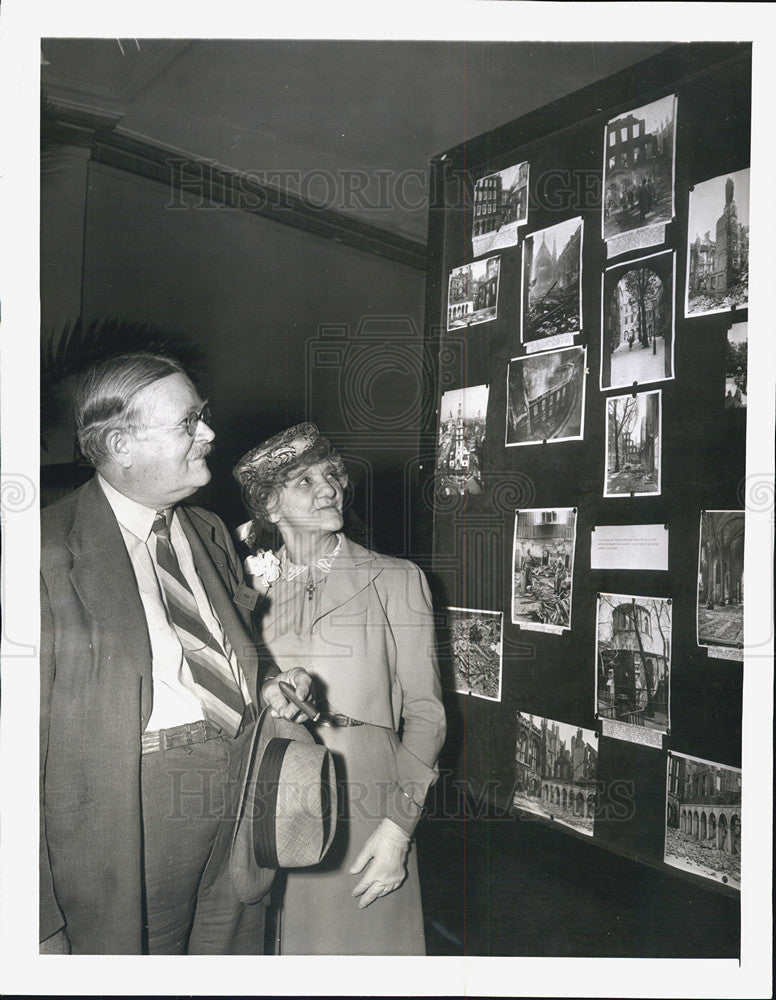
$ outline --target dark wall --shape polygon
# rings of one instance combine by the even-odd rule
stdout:
[[[166,186],[99,163],[88,163],[88,192],[84,214],[85,175],[83,161],[73,156],[62,158],[56,173],[43,181],[41,290],[44,338],[81,310],[85,326],[109,318],[148,325],[176,336],[190,358],[202,392],[211,398],[217,436],[212,462],[213,479],[200,498],[234,524],[244,517],[230,468],[247,448],[287,425],[309,418],[336,441],[348,459],[356,487],[354,507],[360,521],[374,525],[374,543],[387,551],[400,551],[404,534],[395,532],[406,468],[417,452],[417,365],[398,360],[421,352],[424,276],[420,271],[233,209],[199,204],[198,198],[172,198]],[[59,432],[44,459],[52,463],[71,460],[71,436]],[[397,362],[385,362],[385,346],[397,346]],[[54,423],[69,423],[64,407]],[[402,437],[391,429],[401,417]]]
[[[709,61],[703,74],[690,71],[706,50],[700,45],[642,71],[604,82],[554,107],[516,121],[448,153],[450,180],[443,226],[430,227],[429,257],[438,263],[436,300],[427,302],[429,322],[445,309],[449,271],[472,260],[472,211],[452,183],[462,179],[471,189],[478,178],[526,160],[531,169],[528,220],[515,247],[501,249],[498,319],[445,334],[438,397],[445,389],[490,384],[482,473],[485,493],[439,499],[434,515],[434,566],[441,584],[436,595],[441,605],[503,612],[503,668],[500,701],[451,694],[449,701],[448,765],[500,805],[509,807],[515,778],[516,712],[522,712],[595,730],[596,596],[601,592],[671,598],[673,605],[671,721],[662,751],[602,735],[598,745],[598,779],[603,790],[628,781],[634,807],[625,819],[603,808],[595,822],[594,841],[652,865],[663,866],[668,749],[733,767],[741,767],[742,664],[710,658],[695,638],[700,511],[740,509],[745,466],[745,412],[724,409],[724,358],[731,313],[684,319],[684,297],[689,192],[691,185],[749,166],[751,67],[747,45]],[[621,391],[599,389],[601,337],[601,276],[608,265],[668,249],[676,254],[675,379],[649,385],[663,391],[662,490],[657,496],[604,499],[605,400]],[[584,440],[505,448],[506,376],[509,360],[525,353],[520,341],[521,247],[526,234],[581,215],[584,220],[582,287],[582,329],[573,343],[587,347]],[[600,191],[603,134],[606,122],[620,113],[673,93],[678,95],[676,154],[675,221],[667,225],[665,243],[608,260],[602,239]],[[577,507],[571,630],[558,635],[525,630],[511,621],[512,547],[516,508]],[[669,572],[602,571],[590,569],[591,533],[595,525],[668,524],[670,533]],[[567,197],[551,201],[542,185],[561,170]],[[445,670],[450,669],[450,637],[441,636]],[[734,320],[746,320],[746,309],[738,309]],[[730,890],[706,880],[707,888]]]

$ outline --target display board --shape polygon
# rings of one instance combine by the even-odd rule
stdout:
[[[433,161],[426,334],[436,360],[437,416],[433,461],[426,462],[423,492],[433,510],[433,578],[440,610],[439,637],[451,735],[445,764],[474,791],[507,809],[554,823],[624,854],[731,894],[740,887],[741,753],[751,47],[744,43],[685,44],[443,154]]]

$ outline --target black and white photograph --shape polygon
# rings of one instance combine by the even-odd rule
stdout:
[[[661,409],[662,396],[658,390],[606,398],[606,455],[603,497],[623,497],[659,495],[661,491],[662,414]]]
[[[664,851],[664,861],[667,865],[741,890],[741,839],[742,773],[739,769],[672,751],[668,754],[666,789],[666,817]]]
[[[598,745],[595,732],[578,726],[518,711],[515,755],[516,773],[512,807],[550,819],[592,837],[597,806]]]
[[[446,630],[449,635],[451,656],[453,690],[458,693],[495,701],[501,701],[503,612],[447,607],[445,611],[446,617]]]
[[[607,268],[602,278],[602,329],[600,386],[602,390],[631,387],[634,382],[640,385],[672,379],[674,375],[674,322],[675,254],[666,251]]]
[[[500,263],[501,257],[497,255],[473,262],[454,269],[450,273],[448,287],[447,331],[489,322],[497,318]]]
[[[741,510],[709,510],[701,512],[700,520],[697,610],[697,643],[709,649],[709,655],[739,660],[743,658],[744,626],[744,567],[745,513]]]
[[[733,307],[746,308],[748,304],[749,262],[749,168],[721,175],[696,185],[690,190],[687,244],[687,276],[685,296],[685,317],[691,317],[726,312]]]
[[[674,164],[677,97],[672,95],[622,114],[609,121],[605,129],[604,152],[604,188],[602,234],[606,241],[634,230],[645,229],[670,222],[674,215]]]
[[[507,383],[506,447],[583,439],[586,357],[586,348],[573,347],[514,359],[508,363]]]
[[[515,521],[512,562],[512,623],[520,625],[522,629],[560,633],[570,628],[572,603],[574,557],[576,538],[576,508],[538,508],[515,511]]]
[[[483,177],[475,183],[473,198],[472,248],[474,257],[502,248],[516,246],[518,239],[518,227],[526,223],[528,206],[529,162],[523,162]]]
[[[0,171],[0,401],[2,405],[2,693],[0,838],[0,995],[164,993],[169,977],[140,956],[175,955],[175,990],[183,995],[288,991],[478,995],[647,992],[707,996],[724,978],[742,998],[763,994],[739,980],[753,954],[751,895],[663,864],[665,755],[670,748],[735,765],[742,732],[769,748],[763,678],[773,640],[749,634],[773,585],[764,583],[773,457],[757,440],[774,425],[765,279],[776,270],[768,176],[770,60],[760,15],[686,6],[691,33],[675,9],[592,17],[584,4],[460,3],[349,9],[346,5],[241,5],[236,19],[195,3],[0,0],[0,132],[10,143]],[[683,314],[689,186],[750,162],[757,257],[752,271],[753,379],[725,340],[750,307],[688,320]],[[699,519],[704,508],[746,508],[747,578],[701,591]],[[752,854],[754,836],[769,836],[770,788],[748,805],[744,866],[765,893],[771,853]],[[713,629],[748,590],[746,670]],[[292,988],[285,963],[228,962],[231,956],[301,956]],[[613,322],[602,389],[602,276]],[[599,592],[617,601],[599,640]],[[675,144],[676,181],[660,166]],[[667,114],[654,124],[652,106],[666,95]],[[629,412],[609,405],[635,392]],[[669,37],[644,42],[644,27]]]
[[[482,470],[489,388],[486,384],[454,390],[449,390],[442,395],[440,404],[435,486],[435,493],[439,496],[482,494],[484,485]]]
[[[733,323],[727,333],[725,368],[725,386],[724,405],[725,409],[736,409],[747,408],[748,343],[748,322]]]
[[[581,288],[583,220],[578,217],[526,236],[523,243],[521,339],[524,344],[545,348],[565,346],[573,342],[573,337],[580,332],[582,319],[582,295]]]
[[[671,665],[672,605],[671,599],[607,593],[599,593],[597,599],[596,636],[596,710],[604,725],[604,734],[641,743],[639,733],[648,730],[663,735],[670,727],[670,687]]]

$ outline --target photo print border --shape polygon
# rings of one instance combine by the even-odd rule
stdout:
[[[605,397],[604,475],[603,498],[616,499],[651,496],[660,496],[662,492],[662,392],[659,388],[641,392]],[[628,481],[627,473],[634,470],[626,468],[635,462],[639,463],[642,487],[649,483],[650,473],[656,477],[656,489],[613,489],[613,477],[623,477],[624,483]],[[610,436],[614,422],[611,410],[617,410],[617,403],[624,401],[619,432],[615,428],[615,465],[623,465],[621,469],[610,469],[611,457]],[[628,411],[629,406],[638,407],[642,399],[646,408],[643,414],[636,413],[636,426],[641,428],[636,442],[622,424],[635,410]],[[639,485],[634,473],[633,485]]]
[[[512,565],[511,623],[527,631],[538,631],[560,634],[571,629],[573,601],[573,581],[578,511],[576,507],[516,508],[513,537]],[[525,607],[524,615],[516,615],[516,605],[520,599]],[[533,620],[528,614],[538,615],[540,620]],[[542,549],[538,556],[531,550]],[[523,534],[518,534],[521,529],[521,517]],[[523,548],[519,553],[518,544]]]
[[[673,602],[671,598],[606,592],[598,592],[596,600],[594,711],[602,726],[602,735],[661,749],[663,736],[671,731],[671,697]],[[602,607],[605,599],[608,603],[610,637],[602,636]],[[651,707],[653,724],[647,722]],[[625,608],[635,609],[635,614],[627,612]],[[600,684],[605,675],[606,684]]]
[[[741,858],[740,849],[742,814],[742,769],[671,750],[667,754],[664,845],[663,860],[666,865],[712,881],[718,882],[740,891],[741,885]],[[689,798],[683,798],[691,782],[693,787]],[[699,774],[687,773],[697,769]]]
[[[605,267],[601,280],[600,370],[599,387],[602,391],[640,387],[675,379],[675,322],[676,252],[668,249]],[[647,295],[650,289],[645,278],[640,272],[628,289],[622,288],[615,303],[614,293],[628,274],[650,270],[663,285],[668,281],[671,288],[663,292],[662,311],[650,305]],[[659,360],[649,364],[649,359],[658,357],[657,349],[658,335],[661,342],[662,372]],[[655,267],[633,267],[646,261],[654,261]],[[617,378],[612,374],[613,358],[617,354]],[[656,334],[655,321],[661,322],[662,335]],[[666,320],[665,309],[670,309],[670,322]],[[616,338],[617,345],[612,351],[609,346]],[[623,303],[622,299],[627,294],[631,301]],[[625,321],[620,320],[624,312]]]
[[[687,233],[687,257],[685,277],[684,314],[686,319],[748,309],[750,167],[724,173],[692,186],[689,193]],[[724,288],[721,301],[714,302],[717,290]],[[722,238],[725,244],[724,256],[717,246]],[[711,208],[703,203],[714,199]],[[746,224],[739,217],[745,214]],[[694,285],[695,289],[691,301],[691,290]],[[744,207],[744,212],[739,211],[739,204]],[[736,200],[736,188],[740,196]],[[733,294],[727,294],[729,286]],[[714,234],[712,247],[712,226]]]
[[[446,332],[494,321],[498,318],[498,303],[501,262],[501,256],[497,254],[471,261],[452,269],[449,274],[448,284]],[[460,294],[460,299],[452,302],[454,283],[457,279],[460,284],[455,284],[456,295]],[[455,308],[460,308],[458,313],[454,318],[452,314]]]
[[[521,274],[520,339],[527,352],[543,350],[570,345],[582,331],[582,308],[584,220],[580,215],[525,235],[522,246]],[[562,322],[567,328],[547,333],[532,333],[529,328],[533,325],[529,320],[529,299],[534,294],[540,294],[552,307],[545,314],[541,324]],[[541,272],[532,283],[531,273],[538,265],[538,257],[543,247],[546,253],[542,256]],[[543,239],[535,257],[533,252],[538,236]],[[558,237],[566,239],[558,255],[557,242]],[[547,245],[548,238],[553,242],[552,252]]]
[[[500,702],[502,694],[503,660],[503,611],[463,608],[449,606],[445,608],[446,622],[450,636],[450,660],[453,672],[454,684],[452,690],[460,694],[476,697],[490,701]],[[491,661],[497,660],[497,682],[495,695],[486,693],[484,686],[492,681],[492,677],[488,676],[473,687],[470,682],[460,685],[456,682],[460,672],[455,667],[460,661],[459,649],[464,641],[468,643],[474,643],[476,652],[487,659],[489,655],[480,648],[482,643],[488,643]],[[453,626],[453,617],[461,622],[462,629],[466,627],[467,619],[491,619],[497,624],[498,640],[494,648],[491,635],[479,635],[472,638],[471,627],[476,625],[480,630],[483,626],[481,621],[470,621],[469,626],[469,635],[465,638],[461,635],[456,635]],[[465,673],[470,676],[470,668],[467,660]]]
[[[573,346],[550,351],[514,357],[507,363],[506,382],[505,447],[519,447],[543,444],[553,444],[569,441],[580,441],[584,439],[585,407],[587,363],[587,347]],[[568,378],[562,378],[529,401],[524,393],[524,374],[528,366],[537,367],[552,358],[560,359],[561,355],[569,355],[566,361],[558,361],[557,370],[569,365]],[[528,440],[510,440],[510,436],[516,437],[520,423],[529,428],[529,432],[535,435]],[[547,436],[546,429],[554,425],[548,421],[561,421],[555,430],[576,429],[575,433]],[[522,366],[520,381],[521,398],[517,401],[512,399],[518,395],[518,387],[512,388],[513,374],[518,365]],[[522,405],[522,413],[516,412],[513,401]]]

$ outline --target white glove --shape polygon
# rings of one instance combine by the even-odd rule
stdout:
[[[352,891],[352,897],[362,896],[358,904],[363,909],[380,896],[385,896],[399,887],[406,877],[406,862],[410,841],[409,835],[390,819],[384,818],[377,830],[369,838],[349,870],[349,874],[359,874],[369,862],[361,879]]]

